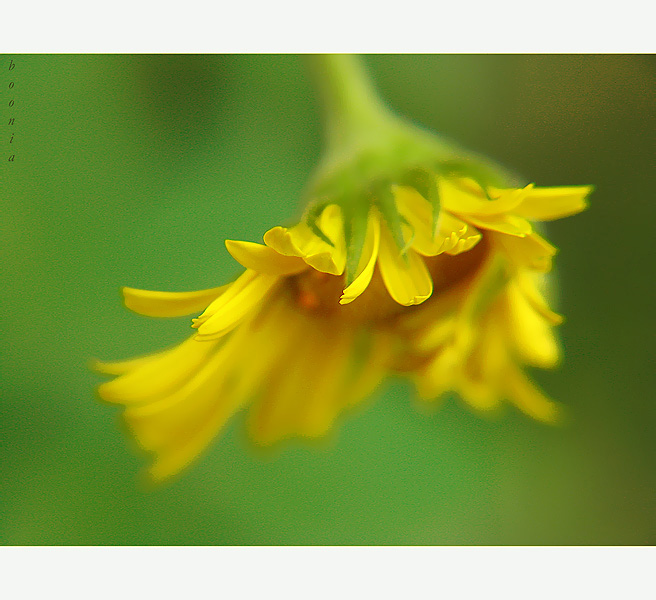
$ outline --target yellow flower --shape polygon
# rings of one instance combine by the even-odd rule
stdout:
[[[233,414],[250,404],[249,431],[254,441],[265,446],[293,436],[314,437],[326,435],[341,412],[364,400],[390,371],[411,376],[421,396],[430,400],[452,389],[479,410],[491,409],[505,398],[530,415],[549,422],[555,418],[555,405],[541,394],[523,374],[523,364],[552,367],[560,355],[551,329],[561,318],[550,310],[539,287],[542,275],[550,269],[555,249],[534,230],[533,222],[560,218],[583,210],[590,187],[498,189],[483,189],[470,178],[438,177],[441,211],[434,227],[433,206],[412,186],[392,186],[394,206],[401,218],[402,240],[395,238],[394,229],[374,202],[367,210],[365,235],[351,282],[345,275],[349,255],[344,214],[338,204],[326,204],[311,224],[304,220],[291,228],[275,227],[264,234],[264,245],[241,241],[226,241],[229,252],[246,270],[229,286],[187,293],[155,292],[123,288],[126,306],[137,313],[161,318],[201,313],[191,324],[198,331],[180,345],[160,353],[124,362],[97,364],[99,370],[117,377],[98,388],[102,399],[125,406],[124,417],[140,446],[156,456],[149,475],[159,481],[179,472],[204,449]]]

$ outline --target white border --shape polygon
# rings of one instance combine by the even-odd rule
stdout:
[[[652,547],[321,547],[16,547],[0,549],[0,596],[4,598],[155,598],[159,599],[246,598],[324,599],[377,598],[491,598],[545,600],[577,598],[654,598],[653,569],[656,550]]]
[[[516,0],[445,2],[406,0],[388,4],[375,0],[321,0],[315,3],[299,0],[238,0],[206,2],[143,2],[120,0],[111,3],[71,1],[51,2],[11,1],[3,10],[3,31],[0,37],[0,53],[273,53],[331,52],[384,53],[471,53],[614,52],[647,53],[656,51],[650,4],[641,0],[624,0],[621,5],[596,1],[556,0],[534,3]]]

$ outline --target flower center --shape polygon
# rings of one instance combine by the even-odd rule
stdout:
[[[444,254],[433,257],[422,257],[434,282],[433,294],[425,303],[417,306],[405,307],[396,302],[390,297],[377,266],[369,285],[362,295],[349,304],[340,306],[339,302],[344,286],[344,277],[331,275],[310,269],[287,279],[287,288],[297,306],[305,312],[323,317],[334,317],[354,323],[366,323],[386,321],[409,311],[420,310],[424,304],[429,305],[434,298],[470,275],[479,268],[488,251],[488,245],[484,237],[475,247],[468,251],[455,256]]]

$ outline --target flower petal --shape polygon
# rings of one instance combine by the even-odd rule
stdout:
[[[510,401],[526,414],[538,420],[549,423],[556,423],[562,415],[558,405],[543,394],[526,376],[520,368],[510,368],[505,375],[504,379],[506,386],[506,393]]]
[[[212,315],[201,321],[200,318],[194,322],[194,327],[198,328],[198,340],[218,339],[236,327],[242,319],[257,307],[279,282],[280,278],[274,275],[256,274],[234,294],[228,296],[230,290],[209,307],[206,312]]]
[[[515,276],[511,284],[518,288],[535,311],[543,317],[548,322],[552,325],[560,325],[564,320],[563,316],[556,313],[549,308],[547,301],[538,288],[536,277],[528,272],[524,271],[518,271]]]
[[[420,304],[431,296],[433,289],[433,282],[421,256],[411,249],[407,251],[405,259],[401,254],[391,235],[386,227],[381,227],[381,236],[378,263],[383,281],[392,298],[398,303],[405,306]]]
[[[552,368],[558,364],[560,356],[560,351],[550,323],[534,309],[518,287],[514,285],[509,285],[506,292],[506,305],[508,328],[507,332],[517,354],[522,361],[541,368]]]
[[[244,267],[259,273],[282,276],[297,274],[307,268],[306,264],[300,257],[283,255],[268,246],[251,242],[231,240],[226,240],[225,245],[230,254]]]
[[[343,305],[350,303],[363,293],[370,283],[378,256],[380,241],[380,223],[378,215],[373,209],[368,215],[367,231],[364,245],[354,281],[344,290],[339,302]]]
[[[459,214],[474,215],[482,218],[514,212],[515,208],[520,205],[533,188],[532,184],[524,188],[512,189],[500,189],[492,188],[488,189],[489,199],[483,192],[479,185],[470,179],[464,178],[453,179],[441,177],[438,181],[439,191],[443,209]]]
[[[531,189],[521,203],[514,212],[519,215],[529,219],[540,221],[547,221],[557,219],[576,214],[584,210],[587,206],[586,198],[593,191],[593,186],[566,186],[561,187],[543,187]]]
[[[187,292],[167,292],[143,290],[126,287],[122,288],[125,306],[132,311],[146,316],[157,317],[174,317],[190,315],[202,311],[213,301],[228,289],[229,285],[203,290]]]
[[[438,239],[442,239],[440,253],[445,252],[450,255],[456,255],[467,251],[474,247],[482,238],[482,234],[473,226],[443,211],[441,217],[440,230]]]
[[[143,403],[148,402],[163,395],[174,391],[184,384],[188,377],[204,363],[208,356],[217,346],[213,343],[205,343],[198,341],[192,336],[176,347],[146,358],[140,364],[136,358],[132,369],[113,380],[102,384],[98,387],[98,392],[102,399],[108,402],[124,404]]]
[[[346,252],[343,231],[343,222],[340,208],[336,205],[328,205],[323,211],[317,222],[323,233],[333,242],[333,247],[316,235],[306,223],[302,222],[291,228],[275,227],[267,232],[264,236],[264,243],[282,255],[299,257],[316,270],[335,275],[342,275],[346,264]]]
[[[529,221],[521,217],[510,214],[505,214],[486,216],[477,216],[470,214],[459,214],[459,216],[468,222],[479,228],[506,234],[511,236],[524,237],[532,233],[533,229]]]
[[[547,272],[551,270],[552,264],[552,258],[558,250],[538,234],[534,232],[522,238],[513,236],[494,234],[494,239],[517,267],[533,269],[542,272]]]
[[[106,362],[95,360],[90,363],[90,368],[102,374],[119,376],[129,372],[163,355],[166,351],[123,361]]]

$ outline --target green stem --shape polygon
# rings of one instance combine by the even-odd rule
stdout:
[[[390,125],[394,118],[380,98],[367,74],[362,62],[357,56],[342,54],[327,54],[323,55],[308,55],[308,60],[315,82],[324,115],[324,124],[327,144],[329,153],[342,149],[364,134],[375,132]]]

